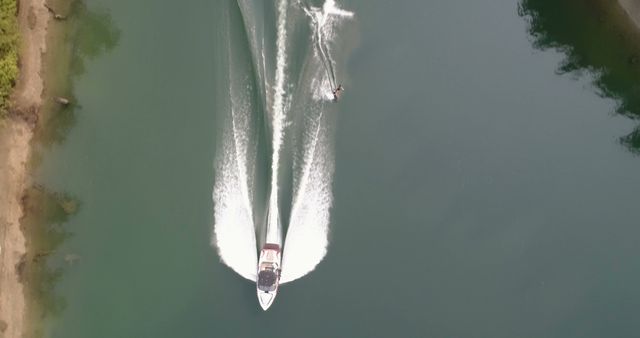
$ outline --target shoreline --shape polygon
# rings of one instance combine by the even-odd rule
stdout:
[[[618,0],[619,4],[626,13],[629,18],[634,24],[636,28],[640,29],[640,0]]]
[[[5,120],[0,128],[0,188],[4,192],[0,198],[0,221],[2,225],[0,236],[0,336],[8,338],[23,338],[27,332],[27,301],[25,294],[24,278],[21,273],[24,266],[27,252],[27,239],[21,227],[21,221],[24,215],[22,197],[30,182],[28,171],[28,163],[31,156],[31,142],[43,103],[44,79],[42,75],[44,54],[47,48],[47,34],[50,21],[50,14],[45,6],[46,0],[18,0],[18,30],[20,34],[19,49],[19,73],[17,82],[10,99],[10,117]]]

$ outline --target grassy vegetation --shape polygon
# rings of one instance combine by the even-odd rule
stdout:
[[[7,99],[15,83],[18,73],[18,32],[16,11],[17,11],[17,0],[0,0],[0,117],[6,114],[7,105],[8,105]]]

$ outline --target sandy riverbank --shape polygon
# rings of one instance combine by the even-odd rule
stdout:
[[[618,0],[621,6],[637,27],[640,27],[640,0]]]
[[[30,142],[33,135],[33,126],[42,105],[43,82],[42,73],[42,56],[46,49],[46,37],[50,16],[45,4],[45,0],[19,0],[20,57],[20,74],[12,99],[12,109],[14,117],[6,120],[0,128],[0,210],[0,337],[9,338],[21,338],[25,332],[25,299],[23,287],[20,280],[19,266],[26,252],[25,239],[20,226],[20,221],[23,215],[21,197],[28,183],[27,164],[30,154]]]
[[[24,236],[20,228],[20,220],[22,216],[22,209],[20,201],[20,197],[25,186],[26,176],[25,165],[29,155],[29,143],[32,131],[24,123],[10,123],[0,128],[0,178],[0,224],[1,228],[0,239],[1,252],[0,257],[0,321],[0,331],[4,330],[2,337],[21,337],[23,330],[24,323],[25,302],[23,294],[23,288],[20,282],[18,272],[18,265],[26,251]]]

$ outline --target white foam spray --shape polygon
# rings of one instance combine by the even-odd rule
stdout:
[[[224,133],[221,156],[219,155],[213,196],[214,202],[215,232],[215,243],[222,261],[243,277],[255,281],[255,268],[257,264],[255,230],[253,221],[252,202],[248,187],[249,178],[247,161],[249,148],[248,140],[244,131],[247,124],[245,112],[241,108],[237,110],[233,108],[231,120],[232,127],[229,131]]]
[[[302,93],[316,102],[307,100],[298,107],[307,110],[309,116],[303,123],[303,130],[301,156],[297,156],[297,173],[294,183],[294,192],[290,223],[287,231],[283,257],[281,283],[286,283],[302,277],[313,271],[326,255],[328,244],[330,213],[332,202],[332,194],[331,190],[334,167],[332,147],[330,140],[329,124],[325,116],[333,106],[328,106],[322,102],[333,98],[332,90],[335,86],[335,76],[333,72],[333,61],[325,50],[329,46],[324,42],[333,37],[333,28],[337,22],[332,14],[342,17],[352,17],[353,13],[336,8],[334,1],[327,0],[322,8],[303,8],[311,20],[316,59],[308,69],[308,77],[303,77],[303,83],[310,87]]]
[[[231,45],[231,32],[229,32],[228,43],[230,114],[224,121],[225,126],[216,160],[215,171],[215,182],[213,193],[215,226],[212,242],[218,249],[219,256],[223,262],[243,277],[251,280],[255,280],[257,261],[255,228],[253,218],[252,198],[253,194],[253,173],[257,151],[257,141],[251,132],[256,127],[251,115],[254,108],[251,98],[255,90],[248,76],[244,76],[239,81],[233,72],[234,66],[234,50]]]
[[[327,126],[323,122],[323,115],[321,111],[316,121],[308,121],[309,131],[303,135],[304,144],[301,164],[294,194],[290,224],[286,236],[285,249],[283,255],[283,267],[281,283],[286,283],[302,277],[312,271],[327,253],[330,213],[332,198],[331,190],[333,171],[333,153],[330,151]]]
[[[326,70],[329,83],[329,98],[333,99],[332,91],[336,89],[338,85],[336,80],[336,76],[334,68],[335,61],[330,56],[328,43],[334,36],[334,25],[336,17],[343,18],[352,18],[355,13],[338,8],[333,0],[326,0],[322,8],[312,7],[307,7],[303,6],[302,8],[305,13],[311,20],[311,28],[313,32],[312,40],[314,41],[316,55],[321,61]]]
[[[231,44],[232,36],[228,36],[229,46],[230,116],[224,132],[216,164],[216,182],[214,189],[215,242],[222,261],[243,277],[255,281],[257,258],[256,234],[253,211],[253,181],[257,148],[257,138],[250,132],[257,127],[252,114],[258,108],[252,99],[257,91],[271,112],[272,140],[271,189],[269,195],[266,234],[266,242],[282,244],[282,232],[279,210],[279,170],[289,101],[287,93],[287,22],[288,0],[279,0],[277,7],[276,66],[274,80],[271,85],[267,82],[264,43],[264,37],[260,38],[255,26],[250,26],[250,42],[254,48],[262,47],[260,51],[253,50],[253,61],[257,70],[258,89],[254,87],[248,76],[239,80],[237,74],[232,74],[234,56]],[[334,37],[333,28],[339,17],[352,17],[353,13],[337,8],[334,0],[327,0],[322,8],[310,8],[304,11],[311,17],[315,39],[327,50],[320,50],[317,46],[303,81],[302,96],[294,98],[305,117],[303,120],[301,146],[294,157],[294,187],[290,221],[284,245],[282,283],[297,279],[311,272],[327,253],[330,211],[332,200],[331,189],[334,165],[329,122],[326,101],[332,98],[331,91],[335,76],[327,42]],[[248,3],[242,2],[242,8],[248,7]]]

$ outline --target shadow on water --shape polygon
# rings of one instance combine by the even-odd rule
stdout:
[[[29,322],[35,324],[30,329],[29,337],[35,337],[40,336],[38,325],[47,314],[56,314],[63,310],[65,305],[64,300],[57,296],[54,291],[56,283],[62,276],[66,268],[78,259],[74,254],[67,254],[64,258],[65,264],[57,263],[54,268],[50,263],[49,259],[63,242],[71,237],[71,233],[64,229],[64,225],[79,209],[80,203],[74,196],[49,191],[41,186],[35,186],[26,190],[21,200],[25,212],[21,224],[24,232],[28,234],[27,239],[28,252],[22,259],[17,268],[22,282],[27,286],[25,290],[29,312]]]
[[[30,163],[31,171],[39,166],[43,159],[43,155],[51,145],[64,143],[67,134],[76,123],[78,113],[82,111],[82,104],[74,95],[73,81],[86,72],[85,63],[103,54],[117,46],[121,33],[114,25],[107,11],[89,9],[82,0],[48,0],[47,4],[54,12],[63,16],[66,20],[51,20],[49,27],[47,46],[51,46],[44,57],[43,76],[45,83],[44,101],[36,127]],[[26,337],[40,337],[43,333],[43,323],[47,315],[57,315],[65,309],[65,301],[55,293],[55,286],[67,270],[81,258],[71,252],[59,252],[59,247],[73,234],[64,228],[71,217],[79,211],[81,204],[80,199],[72,194],[56,192],[37,184],[25,191],[21,201],[25,212],[21,223],[27,238],[28,251],[19,265],[20,276],[26,287],[29,328]],[[70,100],[68,105],[59,104],[56,100],[59,96]]]
[[[74,97],[73,79],[84,74],[86,70],[85,63],[111,50],[117,46],[121,33],[114,25],[109,13],[103,10],[90,10],[82,0],[49,0],[49,6],[69,19],[62,21],[55,20],[50,23],[49,46],[55,46],[45,57],[44,77],[46,82],[44,97],[45,104],[37,132],[37,140],[39,144],[46,146],[63,142],[70,129],[75,125],[77,112],[82,110],[82,104]],[[57,97],[68,98],[71,103],[65,106],[55,102]]]
[[[566,0],[562,1],[552,0],[522,0],[518,7],[518,14],[529,22],[528,30],[534,47],[541,50],[553,49],[561,52],[566,56],[556,71],[560,74],[569,74],[580,77],[585,73],[593,74],[595,87],[599,96],[614,99],[616,103],[615,113],[636,120],[640,119],[640,31],[635,27],[622,8],[614,1],[594,0],[576,1]],[[619,141],[634,154],[640,155],[640,126],[636,126],[634,130],[627,135],[620,137]]]

